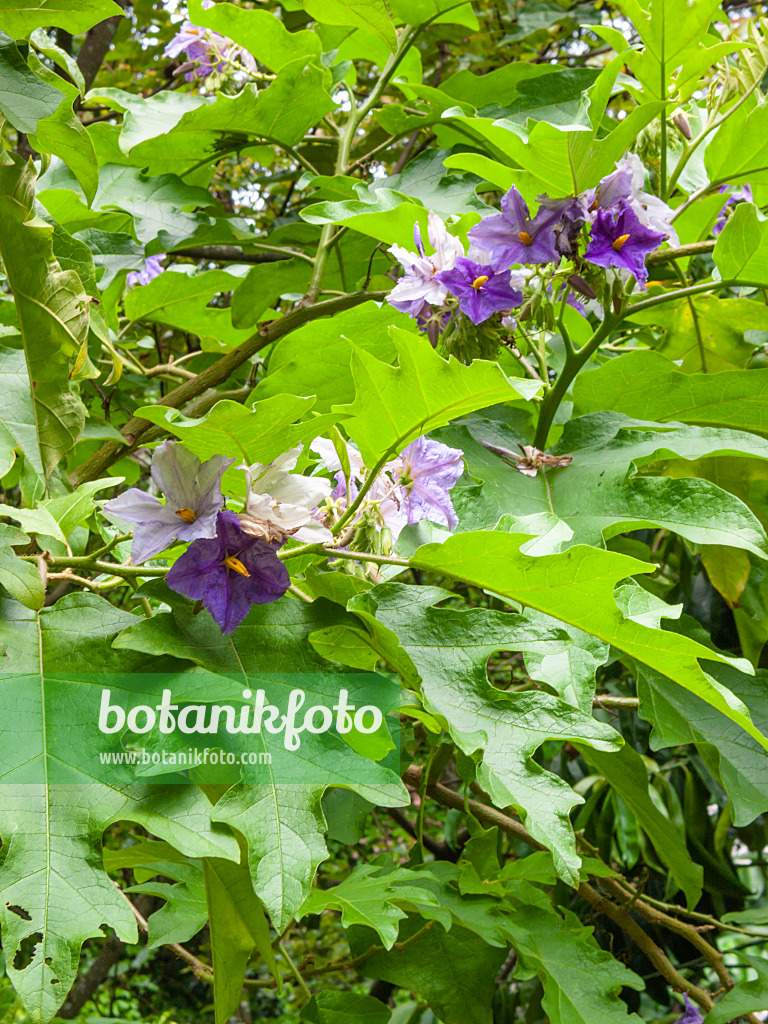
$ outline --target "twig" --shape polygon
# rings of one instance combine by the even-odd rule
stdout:
[[[194,378],[178,386],[156,403],[158,407],[179,408],[205,391],[226,381],[236,369],[259,351],[308,322],[351,308],[368,300],[381,301],[386,297],[387,291],[359,292],[293,310],[284,317],[261,328],[240,345]],[[151,422],[134,416],[122,429],[124,442],[108,441],[86,462],[73,472],[71,479],[74,486],[90,480],[99,478],[108,467],[141,445],[143,437],[155,426]]]

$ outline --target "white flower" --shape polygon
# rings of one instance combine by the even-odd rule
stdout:
[[[243,464],[239,467],[245,471],[247,492],[244,512],[238,516],[244,532],[271,542],[283,542],[289,535],[304,543],[325,543],[332,540],[332,534],[315,517],[315,510],[329,498],[331,482],[321,477],[308,477],[290,472],[295,468],[302,449],[300,444],[266,465],[257,463],[251,466]]]
[[[407,271],[386,298],[396,308],[412,317],[416,317],[425,305],[440,306],[448,296],[448,289],[434,278],[439,270],[454,268],[457,257],[464,256],[464,248],[459,239],[449,233],[443,220],[431,210],[428,215],[428,239],[435,252],[430,256],[426,256],[418,224],[414,225],[414,240],[418,251],[413,253],[397,245],[390,246],[389,251]]]

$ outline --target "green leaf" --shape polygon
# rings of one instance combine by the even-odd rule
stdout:
[[[37,565],[20,559],[10,546],[0,546],[0,586],[4,587],[10,596],[26,607],[35,610],[42,608],[45,600],[45,587]]]
[[[622,0],[618,5],[625,15],[631,19],[643,42],[643,49],[627,48],[621,55],[641,82],[646,95],[665,102],[674,96],[677,103],[686,101],[698,87],[708,68],[728,54],[744,46],[739,41],[717,42],[717,37],[709,34],[710,23],[718,8],[718,0],[699,0],[693,5],[684,0],[648,0],[643,4],[638,0]]]
[[[301,917],[331,909],[340,912],[342,926],[363,925],[376,931],[386,949],[391,949],[398,936],[399,922],[408,916],[404,909],[417,910],[422,905],[435,906],[439,903],[430,891],[420,887],[420,876],[406,869],[398,868],[383,873],[382,865],[362,863],[338,885],[330,889],[314,888],[299,912]]]
[[[532,678],[544,681],[558,692],[566,702],[587,713],[591,712],[595,690],[595,675],[597,668],[606,663],[609,656],[609,644],[570,625],[564,624],[533,609],[526,609],[524,613],[526,618],[543,628],[554,629],[564,629],[572,641],[561,650],[543,651],[530,649],[526,651],[525,660],[527,671]]]
[[[148,948],[157,948],[165,944],[186,942],[200,931],[208,921],[208,913],[201,861],[183,860],[182,864],[157,862],[153,866],[153,874],[174,879],[175,884],[156,881],[144,881],[128,889],[127,893],[139,893],[155,896],[165,901],[163,906],[153,912],[148,919]]]
[[[237,152],[262,140],[290,147],[300,142],[309,128],[334,109],[335,104],[326,88],[331,84],[328,70],[306,64],[305,57],[284,66],[274,81],[266,89],[259,89],[254,85],[248,85],[234,98],[220,92],[215,102],[186,112],[171,129],[161,134],[154,129],[156,135],[130,147],[131,160],[148,164],[149,174],[170,169],[182,176],[204,162],[215,163],[224,153]]]
[[[566,634],[540,627],[518,615],[474,609],[437,609],[433,605],[449,596],[448,592],[434,588],[383,584],[349,601],[348,608],[375,619],[395,634],[416,667],[422,681],[421,694],[426,711],[446,722],[453,740],[467,756],[483,751],[477,779],[498,806],[514,805],[534,837],[551,849],[558,876],[577,886],[579,861],[568,813],[580,800],[569,784],[539,766],[532,757],[545,739],[581,740],[604,750],[613,750],[621,739],[609,728],[550,694],[534,692],[512,696],[495,689],[487,680],[486,667],[489,656],[498,650],[537,650],[545,652],[562,647]]]
[[[52,229],[33,214],[34,167],[15,158],[11,165],[0,167],[0,212],[4,226],[0,238],[0,252],[17,308],[34,402],[37,435],[46,477],[50,475],[62,457],[72,448],[83,426],[83,408],[69,380],[72,364],[87,338],[89,301],[78,275],[70,270],[64,272],[52,254]]]
[[[768,965],[762,957],[750,955],[739,951],[738,956],[747,962],[757,975],[753,980],[741,982],[723,996],[704,1019],[704,1024],[727,1024],[750,1012],[763,1010],[768,1004]]]
[[[629,318],[638,324],[662,325],[666,332],[655,348],[671,360],[681,362],[682,370],[689,373],[702,372],[714,373],[744,368],[755,351],[755,345],[745,339],[744,333],[749,330],[768,331],[768,311],[763,304],[747,299],[722,299],[711,296],[696,296],[689,300],[681,300],[665,304],[662,311],[653,309],[633,314],[630,307]]]
[[[479,935],[455,923],[449,932],[435,925],[411,946],[377,954],[364,961],[358,968],[365,976],[384,980],[416,993],[425,1000],[443,1024],[492,1024],[491,1006],[497,973],[506,958],[507,949],[490,947]],[[353,929],[349,937],[353,955],[359,955],[368,950],[375,941],[375,933]],[[405,942],[424,927],[423,919],[414,915],[400,924],[399,943]]]
[[[374,34],[383,40],[393,54],[397,48],[397,35],[388,10],[385,0],[327,0],[302,0],[302,5],[312,17],[322,24],[332,25],[353,26]]]
[[[137,238],[143,245],[158,239],[154,251],[170,249],[194,234],[200,223],[200,214],[192,212],[193,208],[214,206],[215,201],[207,190],[187,184],[174,174],[147,177],[136,167],[107,163],[100,168],[99,188],[91,210],[77,195],[78,185],[74,179],[68,181],[61,175],[61,185],[51,188],[47,179],[43,180],[39,198],[54,218],[72,233],[94,226],[100,227],[107,211],[118,210],[126,216],[120,230],[129,229],[131,217]]]
[[[766,253],[768,230],[768,221],[762,218],[757,207],[750,203],[740,203],[736,208],[718,237],[713,254],[714,261],[723,279],[737,279],[758,283],[768,283],[768,257]]]
[[[210,923],[211,946],[214,971],[214,1007],[216,1024],[226,1024],[241,1001],[246,967],[254,952],[258,952],[275,978],[280,978],[272,951],[269,926],[261,903],[254,892],[247,866],[218,858],[206,858],[203,862],[205,885]]]
[[[685,373],[658,352],[638,351],[608,361],[594,371],[577,376],[574,389],[575,410],[577,414],[614,410],[639,419],[658,421],[677,421],[719,428],[736,428],[768,435],[768,370],[726,371],[715,373]]]
[[[701,549],[701,559],[712,585],[723,597],[731,608],[735,607],[739,602],[750,575],[751,565],[749,557],[745,552],[732,550],[721,545],[707,546]]]
[[[379,1000],[371,996],[358,994],[354,992],[341,992],[325,991],[314,995],[309,1003],[301,1010],[301,1020],[314,1024],[388,1024],[391,1018],[390,1009]]]
[[[53,515],[43,505],[33,509],[16,508],[5,504],[0,504],[0,516],[12,518],[19,522],[24,530],[31,534],[35,534],[43,536],[49,536],[66,544],[66,538]]]
[[[704,158],[705,171],[713,185],[747,181],[753,184],[763,184],[768,182],[768,106],[748,100],[730,115],[717,131],[717,144],[706,147]]]
[[[447,362],[423,339],[393,327],[390,332],[399,356],[399,365],[393,368],[362,349],[354,350],[352,366],[356,397],[352,404],[333,406],[335,413],[349,415],[344,427],[358,446],[366,464],[371,467],[391,452],[399,452],[414,439],[465,413],[519,396],[529,400],[540,391],[541,384],[505,376],[497,364],[477,359],[468,367],[451,358]]]
[[[739,826],[749,824],[768,808],[768,757],[761,745],[738,725],[693,693],[680,689],[662,672],[642,668],[638,676],[639,715],[654,726],[650,741],[653,750],[692,743],[696,745],[705,763],[726,789],[733,809],[734,822]],[[709,665],[709,671],[738,697],[749,710],[755,723],[764,732],[768,732],[768,720],[763,699],[768,674],[761,670],[754,676],[745,675],[726,665]]]
[[[27,66],[12,38],[0,30],[0,112],[17,131],[30,134],[36,132],[39,120],[46,118],[59,108],[63,99],[61,90],[52,86]]]
[[[24,351],[4,349],[0,351],[0,476],[4,476],[14,464],[17,455],[23,454],[30,470],[41,483],[40,492],[44,487],[44,470],[38,441],[34,407]]]
[[[123,481],[123,477],[109,477],[98,480],[87,481],[79,486],[76,491],[50,499],[40,504],[35,512],[42,510],[50,514],[58,525],[63,536],[68,539],[76,528],[84,523],[96,508],[95,494],[106,489],[112,489]]]
[[[71,766],[78,785],[49,782],[13,784],[6,776],[0,819],[5,856],[0,873],[0,917],[7,960],[6,970],[33,1022],[51,1020],[75,980],[81,945],[86,938],[103,937],[102,924],[110,925],[125,942],[137,941],[137,927],[131,909],[101,868],[101,840],[105,827],[118,820],[133,820],[190,856],[238,857],[235,838],[210,824],[210,803],[195,787],[105,783],[100,774],[97,743],[92,752],[93,767]],[[110,646],[113,635],[136,619],[96,595],[70,594],[49,608],[36,613],[4,601],[0,632],[0,649],[5,648],[4,673],[0,678],[6,708],[14,710],[5,718],[4,750],[9,751],[9,727],[19,734],[38,737],[37,763],[45,771],[65,768],[66,733],[57,732],[57,721],[67,714],[63,708],[55,709],[56,687],[49,672],[91,673],[102,668],[118,673],[137,660],[114,654]],[[14,966],[14,955],[23,939],[37,935],[30,963],[23,967]],[[21,772],[28,770],[31,750],[19,751],[24,763]]]
[[[444,119],[449,126],[455,121],[476,137],[486,151],[505,166],[516,168],[515,183],[531,202],[542,190],[553,196],[573,195],[597,184],[600,178],[610,172],[641,130],[664,108],[662,103],[655,101],[637,107],[607,135],[601,138],[605,109],[624,61],[623,57],[617,57],[605,68],[592,86],[585,90],[580,109],[570,124],[551,124],[544,120],[533,123],[529,130],[514,119],[471,116],[446,112]],[[450,165],[458,166],[453,158]]]
[[[213,270],[192,276],[186,273],[169,271],[156,277],[145,286],[133,288],[125,298],[125,313],[131,320],[169,325],[199,338],[204,351],[220,352],[232,349],[251,335],[252,331],[239,329],[232,325],[232,314],[229,308],[213,308],[208,305],[213,296],[242,287],[244,283],[241,278],[221,270]]]
[[[60,89],[64,94],[57,109],[49,116],[39,120],[32,137],[33,146],[42,153],[54,154],[64,161],[75,175],[82,188],[88,203],[92,202],[96,194],[99,182],[98,159],[90,136],[73,110],[73,100],[80,95],[78,88],[47,67],[32,53],[29,59],[37,75],[51,86]]]
[[[607,753],[577,743],[578,748],[587,762],[602,774],[609,786],[619,794],[651,841],[662,863],[666,865],[678,888],[684,892],[689,907],[695,907],[702,893],[703,869],[692,861],[686,846],[685,837],[668,818],[664,816],[650,797],[648,777],[645,763],[641,756],[626,742],[616,753]]]
[[[700,658],[725,662],[730,660],[686,637],[652,628],[624,617],[614,597],[614,587],[620,580],[636,574],[655,571],[655,567],[625,555],[578,545],[563,554],[533,557],[520,552],[526,536],[486,532],[477,532],[452,536],[441,545],[432,544],[422,547],[410,561],[415,567],[439,571],[543,612],[612,644],[638,661],[662,672],[737,723],[768,750],[768,740],[752,722],[742,702],[706,675],[699,664]]]
[[[526,476],[483,446],[477,438],[514,450],[526,438],[494,421],[472,418],[465,428],[450,427],[439,435],[450,444],[463,449],[469,482],[454,487],[452,497],[463,529],[493,528],[503,515],[503,529],[530,532],[536,539],[525,548],[532,553],[547,553],[581,543],[603,546],[604,541],[624,531],[651,526],[664,527],[697,544],[722,544],[751,551],[766,558],[768,541],[758,520],[742,501],[706,480],[649,476],[650,467],[675,454],[689,460],[721,455],[768,459],[768,444],[751,434],[693,426],[657,426],[611,413],[595,413],[567,421],[561,440],[551,451],[554,456],[571,454],[574,460],[569,466],[547,470],[534,477]]]
[[[322,434],[331,423],[339,419],[338,415],[328,415],[302,422],[298,422],[312,410],[313,399],[281,394],[254,403],[250,408],[229,400],[218,401],[207,415],[198,419],[184,417],[178,411],[159,406],[144,407],[137,410],[137,415],[163,426],[165,430],[182,440],[186,447],[204,461],[217,453],[236,458],[242,457],[248,465],[258,462],[266,463],[300,442],[307,442]]]
[[[288,31],[278,16],[271,11],[256,9],[247,10],[232,3],[219,3],[209,8],[204,8],[200,0],[190,0],[188,7],[190,20],[195,24],[214,30],[242,46],[262,63],[276,73],[289,63],[300,58],[313,58],[319,64],[322,49],[319,35],[309,30]]]
[[[332,318],[305,325],[279,341],[271,351],[266,376],[258,385],[258,397],[262,399],[280,394],[296,394],[316,397],[315,412],[329,412],[334,404],[354,402],[355,394],[352,364],[354,350],[362,349],[384,363],[390,364],[396,360],[397,350],[386,328],[401,321],[401,315],[385,302],[379,307],[375,302],[368,302],[338,314]]]
[[[384,187],[374,188],[359,183],[353,186],[358,198],[339,201],[326,201],[309,204],[301,210],[301,219],[310,224],[347,223],[355,230],[385,243],[390,243],[393,239],[404,242],[413,237],[414,222],[418,222],[421,229],[426,234],[427,210],[403,193]]]
[[[116,15],[124,16],[124,11],[112,0],[13,0],[13,7],[4,9],[2,14],[4,30],[15,38],[21,38],[30,34],[34,29],[44,26],[60,27],[73,34],[83,33],[102,20]]]
[[[593,929],[583,925],[576,915],[567,910],[556,911],[520,903],[510,897],[511,912],[506,919],[505,930],[519,957],[515,977],[519,979],[538,977],[544,988],[542,1007],[549,1020],[564,1024],[640,1024],[640,1018],[633,1014],[627,1015],[627,1005],[619,996],[622,986],[643,990],[643,981],[599,946],[593,936]]]
[[[307,261],[296,258],[286,260],[258,266],[251,269],[233,296],[231,311],[232,323],[238,328],[248,328],[258,323],[262,314],[276,303],[283,293],[294,293],[303,295],[306,291],[313,268]]]
[[[268,910],[274,928],[283,930],[306,898],[317,866],[328,856],[323,836],[325,824],[320,801],[329,785],[352,789],[376,805],[401,806],[408,802],[407,793],[395,772],[358,754],[338,736],[327,733],[306,737],[299,751],[286,754],[279,737],[260,736],[272,755],[273,765],[229,789],[212,810],[214,820],[228,824],[247,839],[249,863],[255,891]],[[321,600],[305,606],[290,600],[254,608],[232,637],[224,637],[210,618],[194,615],[190,602],[181,601],[163,586],[163,599],[174,606],[173,614],[156,615],[125,630],[114,643],[116,649],[141,651],[154,656],[164,653],[191,660],[216,673],[253,673],[264,679],[264,673],[314,673],[311,685],[328,689],[324,701],[334,703],[340,685],[348,686],[353,704],[357,676],[346,676],[316,654],[308,640],[309,634],[346,615],[340,609]],[[378,692],[377,705],[381,707],[381,677],[371,676],[358,705],[374,702],[370,694]],[[239,694],[242,685],[222,677],[217,684],[228,686],[227,695]],[[207,680],[199,684],[206,700],[216,699]],[[309,676],[302,676],[299,684],[305,691],[310,688]],[[253,750],[252,739],[244,749]],[[283,682],[285,694],[292,688]]]

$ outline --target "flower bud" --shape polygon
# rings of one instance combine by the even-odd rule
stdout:
[[[589,300],[597,299],[597,295],[590,285],[579,274],[571,274],[567,280],[569,285],[577,292]]]

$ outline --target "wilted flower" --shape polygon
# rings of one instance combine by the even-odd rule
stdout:
[[[554,468],[563,468],[569,466],[573,459],[573,455],[553,456],[531,445],[518,445],[522,454],[518,454],[510,449],[490,443],[480,438],[480,443],[486,448],[513,466],[524,475],[531,477],[536,477],[539,469]]]
[[[560,255],[556,247],[556,237],[554,228],[560,218],[560,211],[540,207],[534,218],[530,217],[529,209],[518,190],[513,186],[501,200],[501,213],[487,218],[470,230],[469,241],[491,254],[491,263],[498,269],[509,268],[511,264],[542,264],[559,261]]]
[[[133,271],[128,274],[126,280],[127,286],[146,285],[152,280],[166,271],[160,262],[165,258],[166,254],[162,253],[155,255],[146,257],[144,265],[142,269],[138,271]]]
[[[427,305],[441,306],[447,296],[447,288],[435,278],[438,271],[454,268],[457,258],[465,254],[462,243],[448,232],[444,221],[431,210],[428,215],[428,238],[434,252],[431,256],[426,255],[418,223],[414,227],[414,241],[418,253],[411,252],[397,245],[392,245],[388,251],[396,258],[406,272],[387,296],[387,301],[397,309],[413,318],[419,316]]]
[[[247,535],[241,528],[238,516],[233,512],[225,510],[218,513],[214,538],[194,541],[175,563],[166,576],[167,586],[193,600],[202,602],[224,634],[231,634],[247,615],[252,605],[274,602],[284,595],[290,584],[289,571],[276,555],[274,546],[261,539]]]
[[[648,273],[645,263],[645,256],[659,247],[666,237],[663,233],[652,230],[641,223],[634,211],[626,202],[622,200],[618,217],[603,209],[598,210],[596,221],[591,230],[589,245],[584,255],[585,260],[599,266],[622,268],[630,272],[640,284],[647,281]]]
[[[741,202],[754,202],[751,187],[748,183],[744,183],[741,187],[733,191],[719,212],[718,217],[712,229],[712,234],[716,236],[722,231],[727,221],[729,208],[734,206]],[[726,184],[717,189],[719,193],[724,194],[728,192],[731,186]]]
[[[247,535],[282,544],[289,535],[305,543],[325,543],[332,540],[332,535],[314,516],[314,511],[330,496],[331,484],[327,479],[320,477],[311,478],[289,472],[296,466],[302,448],[300,444],[266,465],[260,464],[239,467],[245,470],[247,491],[244,511],[239,516],[241,527]]]
[[[187,541],[215,537],[217,513],[225,506],[220,487],[222,474],[235,461],[220,455],[215,456],[203,463],[178,442],[164,441],[153,453],[151,479],[166,496],[166,504],[137,488],[130,489],[104,505],[104,510],[135,526],[132,547],[132,560],[138,564],[157,555],[176,540]]]
[[[683,996],[685,1007],[685,1011],[673,1024],[703,1024],[704,1019],[698,1008],[691,1003],[686,993]]]
[[[465,257],[459,257],[453,269],[439,272],[436,277],[458,300],[460,309],[476,325],[484,322],[499,310],[508,310],[521,305],[523,300],[522,292],[513,288],[510,282],[509,268],[499,271],[490,265],[481,265]]]

